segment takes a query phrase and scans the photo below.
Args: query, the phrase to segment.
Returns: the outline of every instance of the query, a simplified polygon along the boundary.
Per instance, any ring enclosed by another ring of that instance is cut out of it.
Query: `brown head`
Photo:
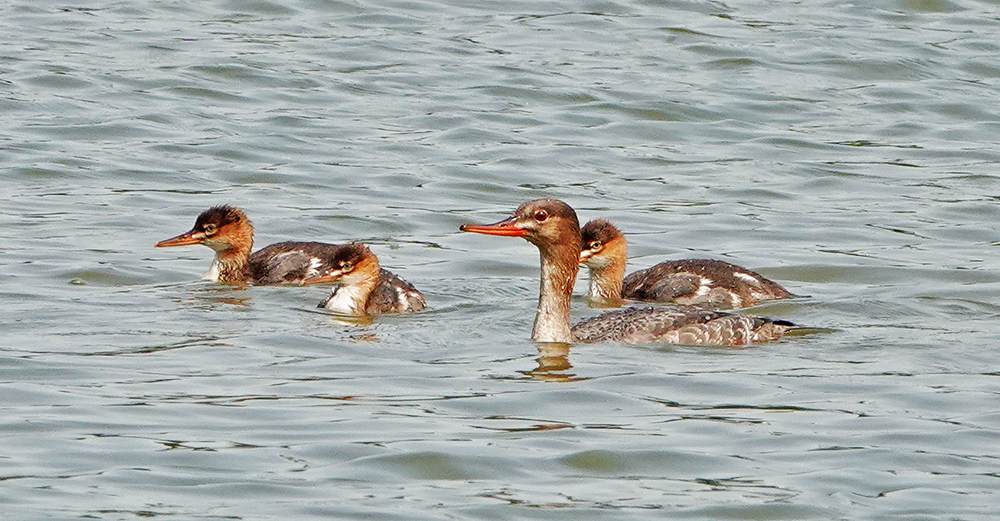
[[[572,249],[575,264],[580,248],[580,239],[579,222],[574,210],[564,202],[552,199],[541,199],[523,203],[508,219],[489,225],[461,225],[460,230],[491,235],[522,237],[538,247],[544,258],[564,250]]]
[[[210,208],[199,215],[194,226],[190,231],[172,238],[157,243],[155,247],[168,247],[201,244],[209,247],[218,252],[234,249],[249,251],[252,247],[253,237],[253,229],[252,224],[242,210],[228,205],[222,205]]]
[[[627,258],[627,243],[622,233],[612,224],[606,220],[597,219],[587,223],[581,230],[582,246],[579,262],[593,269],[603,269],[616,262],[624,263]]]
[[[347,286],[367,281],[373,284],[378,280],[380,269],[377,257],[363,244],[354,243],[337,247],[326,263],[333,268],[325,271],[316,277],[309,279],[304,283],[333,283]]]
[[[603,306],[616,307],[621,305],[622,287],[627,259],[627,243],[622,233],[612,224],[603,220],[592,220],[582,228],[582,248],[579,255],[579,263],[588,266],[590,279],[589,299],[592,304]]]
[[[541,255],[541,283],[538,306],[532,336],[534,341],[567,343],[574,341],[569,324],[570,300],[578,269],[578,261],[581,248],[579,222],[574,210],[568,204],[552,199],[541,199],[524,203],[507,219],[491,225],[462,225],[460,230],[493,235],[521,237],[536,245]]]

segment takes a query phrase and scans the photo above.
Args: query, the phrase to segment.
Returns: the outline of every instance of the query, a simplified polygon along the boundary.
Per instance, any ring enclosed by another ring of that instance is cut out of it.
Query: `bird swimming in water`
[[[697,308],[674,308],[634,307],[608,312],[570,326],[570,303],[578,269],[582,243],[581,232],[576,212],[564,202],[552,199],[541,199],[524,203],[508,218],[491,225],[462,225],[460,230],[491,235],[522,237],[537,247],[541,257],[541,280],[538,305],[532,333],[533,341],[562,343],[611,341],[626,343],[664,343],[722,345],[738,345],[775,340],[796,326],[790,322]]]
[[[199,215],[193,228],[189,231],[175,237],[158,242],[155,247],[170,247],[200,244],[215,250],[215,258],[205,278],[218,283],[267,285],[284,284],[304,284],[309,279],[332,267],[329,263],[330,257],[339,246],[320,242],[282,242],[271,245],[252,253],[254,227],[243,211],[233,206],[223,205],[210,208]]]
[[[318,307],[325,308],[339,314],[356,316],[411,312],[423,310],[426,305],[423,295],[411,284],[394,274],[380,267],[377,256],[362,244],[348,244],[337,248],[328,260],[329,268],[322,273],[305,281],[307,283],[333,283],[337,285],[331,293]]]
[[[794,297],[794,295],[778,284],[751,270],[719,260],[701,259],[690,259],[667,261],[625,276],[627,245],[623,233],[610,222],[598,219],[589,222],[581,229],[582,247],[579,262],[589,268],[589,299],[598,305],[617,306],[625,299],[685,305],[697,305],[719,309],[728,309],[752,306],[764,301]]]

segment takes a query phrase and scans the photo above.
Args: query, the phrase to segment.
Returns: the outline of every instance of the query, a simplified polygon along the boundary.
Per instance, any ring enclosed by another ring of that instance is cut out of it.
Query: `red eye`
[[[548,216],[547,212],[543,210],[538,210],[534,215],[535,220],[542,222],[546,220]]]

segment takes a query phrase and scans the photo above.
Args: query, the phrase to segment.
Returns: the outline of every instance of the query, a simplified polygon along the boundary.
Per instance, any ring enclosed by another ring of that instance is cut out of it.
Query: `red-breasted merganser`
[[[306,280],[332,268],[328,259],[339,246],[331,244],[315,242],[282,242],[271,245],[251,254],[253,243],[253,225],[242,210],[228,205],[223,205],[210,208],[199,215],[193,228],[184,234],[157,243],[155,247],[168,247],[201,244],[213,249],[216,253],[211,269],[206,275],[206,279],[225,284],[243,284],[250,283],[258,285],[291,284],[303,284]]]
[[[333,283],[337,284],[328,298],[318,305],[339,314],[356,316],[421,311],[426,305],[423,295],[405,280],[380,267],[377,257],[363,244],[349,244],[336,248],[328,262],[330,267],[317,276],[307,279],[305,283]]]
[[[718,260],[694,259],[667,261],[625,276],[627,245],[624,235],[610,222],[598,219],[589,222],[581,229],[582,241],[580,262],[589,268],[590,286],[589,299],[598,305],[619,306],[623,298],[628,299],[684,305],[697,305],[720,309],[727,309],[753,306],[763,301],[793,297],[786,289],[757,273],[739,266]]]
[[[774,340],[796,326],[789,322],[696,308],[628,308],[607,313],[585,320],[570,328],[570,301],[577,274],[581,245],[579,222],[575,212],[570,206],[558,200],[544,199],[524,203],[507,219],[491,225],[462,225],[460,230],[491,235],[522,237],[539,248],[541,259],[541,280],[539,301],[532,334],[533,341],[558,343],[613,341],[628,343],[650,343],[655,342],[688,344],[735,345]]]

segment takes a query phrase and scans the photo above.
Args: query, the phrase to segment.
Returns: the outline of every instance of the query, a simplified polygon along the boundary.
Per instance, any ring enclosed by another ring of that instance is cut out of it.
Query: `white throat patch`
[[[335,313],[346,315],[360,315],[365,314],[364,302],[361,302],[362,294],[362,289],[357,286],[337,286],[321,307],[323,307]]]
[[[220,273],[220,263],[219,254],[217,253],[215,258],[213,262],[210,267],[210,270],[204,275],[203,279],[208,280],[214,282],[218,282]]]

